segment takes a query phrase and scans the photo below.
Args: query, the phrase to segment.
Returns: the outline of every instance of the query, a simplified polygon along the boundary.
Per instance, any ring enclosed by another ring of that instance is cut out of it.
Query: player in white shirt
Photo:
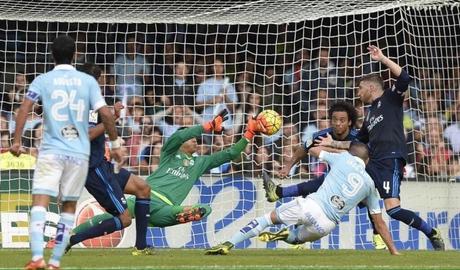
[[[107,107],[97,82],[93,77],[78,71],[71,65],[75,51],[75,42],[71,37],[64,35],[56,38],[52,45],[52,52],[56,65],[53,70],[39,76],[32,82],[19,110],[16,122],[14,141],[10,150],[14,155],[18,156],[25,151],[21,146],[21,136],[27,116],[36,101],[41,100],[43,107],[44,133],[34,174],[32,190],[32,207],[30,211],[30,219],[29,228],[32,259],[24,268],[29,270],[40,269],[59,269],[62,255],[69,239],[74,220],[74,215],[77,201],[85,184],[90,150],[90,143],[88,135],[88,122],[90,109],[98,111],[112,142],[112,156],[117,162],[121,162],[122,157],[113,115]],[[43,235],[47,210],[50,200],[50,196],[57,197],[59,194],[62,205],[60,219],[57,225],[56,243],[47,266],[43,257],[44,240]]]
[[[395,255],[399,254],[393,242],[389,231],[382,217],[379,202],[380,198],[372,180],[365,170],[365,165],[368,160],[368,153],[367,146],[358,142],[352,142],[348,152],[332,153],[325,151],[330,149],[319,147],[310,148],[309,154],[327,162],[331,169],[324,182],[317,192],[311,194],[305,198],[299,197],[287,203],[283,204],[270,213],[253,220],[238,232],[228,241],[206,250],[206,254],[212,255],[219,254],[226,255],[237,243],[258,235],[260,239],[266,241],[282,240],[291,244],[298,244],[315,241],[329,234],[339,222],[341,217],[362,202],[368,207],[377,230],[387,245],[391,254]],[[261,233],[265,228],[274,224],[298,225],[295,229],[290,231],[284,229],[276,233],[266,232]]]

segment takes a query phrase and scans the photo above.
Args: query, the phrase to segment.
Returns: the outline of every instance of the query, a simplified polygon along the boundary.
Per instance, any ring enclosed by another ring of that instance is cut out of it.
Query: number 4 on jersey
[[[383,187],[386,191],[387,195],[389,193],[390,189],[390,182],[388,181],[384,181],[383,183]]]

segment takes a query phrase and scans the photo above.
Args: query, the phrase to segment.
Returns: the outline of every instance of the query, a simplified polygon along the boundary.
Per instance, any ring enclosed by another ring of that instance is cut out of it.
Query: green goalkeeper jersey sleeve
[[[179,130],[170,137],[163,147],[158,168],[146,179],[151,187],[152,193],[166,203],[173,205],[180,205],[186,197],[199,177],[204,173],[210,169],[237,158],[249,142],[244,137],[230,148],[224,150],[211,155],[203,156],[190,156],[178,150],[180,146],[186,141],[194,137],[200,136],[203,131],[202,126],[195,126],[190,128]]]

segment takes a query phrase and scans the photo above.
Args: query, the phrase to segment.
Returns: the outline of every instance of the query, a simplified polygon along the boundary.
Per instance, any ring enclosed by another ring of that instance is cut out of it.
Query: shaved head
[[[364,143],[352,141],[349,148],[350,155],[351,154],[360,158],[361,158],[366,164],[369,158],[369,153],[368,148]]]

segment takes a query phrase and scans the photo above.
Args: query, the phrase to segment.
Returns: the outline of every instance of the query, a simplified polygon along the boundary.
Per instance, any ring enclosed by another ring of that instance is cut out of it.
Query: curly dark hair
[[[335,112],[346,112],[350,121],[351,121],[351,125],[353,128],[356,124],[357,118],[357,113],[355,108],[351,103],[344,101],[338,101],[333,104],[330,107],[328,111],[328,115],[329,119],[332,119],[332,114]]]

